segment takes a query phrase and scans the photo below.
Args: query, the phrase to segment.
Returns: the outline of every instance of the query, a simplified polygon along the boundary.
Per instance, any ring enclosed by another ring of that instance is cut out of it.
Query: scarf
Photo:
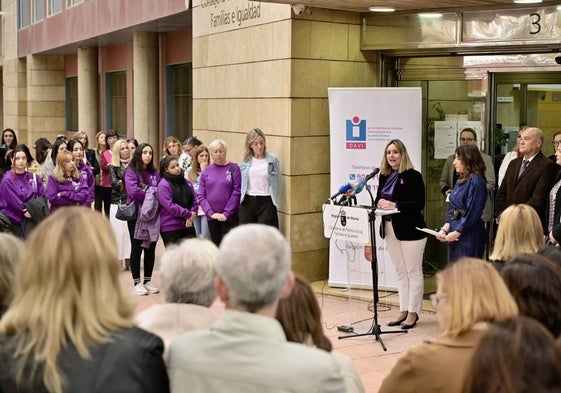
[[[130,158],[125,160],[124,159],[120,159],[120,164],[125,166],[125,167],[129,164],[130,160]]]
[[[163,172],[163,178],[169,182],[172,192],[172,202],[184,208],[188,209],[192,207],[194,201],[194,197],[189,186],[185,180],[183,171],[178,175],[173,175],[167,172]]]

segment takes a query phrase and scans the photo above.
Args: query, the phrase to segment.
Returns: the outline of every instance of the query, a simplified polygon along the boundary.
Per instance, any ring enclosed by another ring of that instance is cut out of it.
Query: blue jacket
[[[273,204],[278,208],[278,192],[280,183],[280,179],[281,173],[279,160],[273,155],[266,153],[266,157],[268,164],[269,181],[270,187],[269,191]],[[241,193],[241,198],[240,203],[243,202],[247,190],[249,178],[249,171],[251,167],[253,157],[249,159],[246,161],[241,163],[240,166],[242,176]]]

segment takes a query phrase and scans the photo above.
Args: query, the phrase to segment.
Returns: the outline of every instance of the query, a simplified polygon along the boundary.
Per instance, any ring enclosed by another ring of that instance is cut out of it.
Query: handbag
[[[119,203],[115,217],[120,220],[125,221],[131,221],[136,219],[137,214],[136,209],[136,205],[134,201],[133,201],[129,204],[125,204]]]

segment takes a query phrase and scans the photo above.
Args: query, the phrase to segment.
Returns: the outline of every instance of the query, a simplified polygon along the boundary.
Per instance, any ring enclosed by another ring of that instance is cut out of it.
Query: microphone
[[[380,172],[380,168],[375,168],[372,172],[363,178],[361,179],[354,185],[352,193],[349,196],[349,198],[354,196],[362,191],[366,185],[367,182]]]
[[[331,196],[330,199],[333,200],[339,196],[339,195],[344,194],[353,188],[350,183],[346,183],[339,188],[338,192]]]

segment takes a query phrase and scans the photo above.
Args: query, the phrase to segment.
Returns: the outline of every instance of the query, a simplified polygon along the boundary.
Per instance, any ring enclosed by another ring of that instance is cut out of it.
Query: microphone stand
[[[355,334],[344,336],[339,336],[338,339],[352,338],[373,335],[380,344],[385,352],[387,349],[381,337],[382,334],[407,333],[409,330],[402,329],[383,332],[381,331],[381,327],[378,322],[378,311],[377,307],[379,302],[378,283],[378,269],[376,248],[375,225],[375,208],[374,199],[370,189],[366,187],[371,199],[371,208],[369,212],[369,230],[371,245],[371,268],[373,288],[373,323],[371,329],[365,333],[359,334]]]

